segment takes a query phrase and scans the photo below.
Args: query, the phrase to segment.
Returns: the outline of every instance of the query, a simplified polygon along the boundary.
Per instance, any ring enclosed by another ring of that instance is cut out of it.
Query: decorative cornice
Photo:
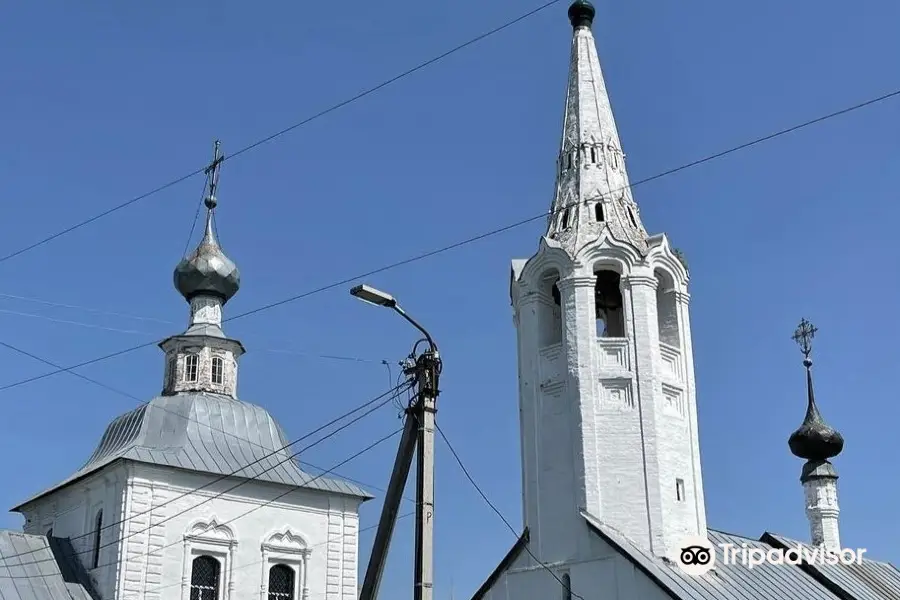
[[[689,304],[690,300],[690,294],[685,291],[676,290],[672,292],[677,302],[683,304]]]
[[[623,284],[633,287],[641,286],[656,289],[658,286],[658,281],[655,277],[646,275],[638,275],[634,274],[622,278]]]
[[[560,289],[560,290],[572,288],[593,288],[596,284],[596,278],[592,276],[572,276],[560,279],[557,285]]]

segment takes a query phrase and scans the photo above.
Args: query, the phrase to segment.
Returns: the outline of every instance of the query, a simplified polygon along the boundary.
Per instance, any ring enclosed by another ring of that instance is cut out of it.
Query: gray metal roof
[[[285,448],[289,442],[280,426],[264,408],[225,396],[201,393],[180,393],[172,396],[158,396],[148,403],[114,419],[107,428],[97,448],[86,464],[65,480],[20,504],[14,510],[41,496],[95,472],[114,461],[123,459],[213,474],[248,478],[369,499],[371,495],[355,484],[335,477],[316,477],[305,472],[289,456],[298,451],[297,447]]]
[[[842,592],[858,600],[895,600],[900,598],[900,571],[889,563],[868,559],[865,555],[860,564],[847,565],[843,564],[831,565],[826,564],[806,565],[806,569],[810,574],[826,584],[836,587]],[[762,538],[775,547],[789,548],[799,545],[810,549],[809,545],[786,537],[773,534],[766,534]]]
[[[0,529],[0,600],[98,600],[98,596],[94,593],[88,577],[81,566],[69,539],[49,538]]]
[[[900,579],[895,568],[887,564],[865,559],[860,567],[840,565],[832,567],[819,567],[833,570],[829,579],[845,581],[845,590],[835,590],[828,580],[818,577],[805,566],[777,565],[765,564],[751,568],[743,564],[725,564],[720,544],[730,544],[767,550],[775,546],[762,541],[713,530],[708,531],[709,539],[716,548],[717,558],[714,569],[703,576],[687,575],[672,562],[650,554],[613,529],[585,514],[585,518],[590,528],[619,550],[637,566],[666,590],[674,600],[893,600],[900,598],[895,590],[892,595],[871,595],[862,585],[850,586],[849,581],[859,584],[859,576],[853,571],[860,569],[877,582],[878,587],[897,590]],[[775,538],[766,534],[763,539]],[[791,546],[797,542],[787,541]]]

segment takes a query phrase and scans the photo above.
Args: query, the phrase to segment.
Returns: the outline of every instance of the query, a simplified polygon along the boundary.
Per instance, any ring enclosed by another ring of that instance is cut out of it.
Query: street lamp
[[[416,321],[407,314],[399,305],[396,299],[392,296],[375,288],[363,284],[352,287],[349,294],[365,302],[382,307],[391,308],[411,324],[424,335],[430,347],[430,351],[435,354],[437,353],[437,347],[429,333]]]
[[[434,438],[436,403],[441,362],[437,347],[429,333],[400,307],[396,299],[391,295],[366,285],[357,285],[350,290],[351,295],[368,303],[392,309],[422,333],[430,347],[415,359],[415,365],[406,370],[407,374],[414,375],[419,388],[415,399],[406,409],[404,428],[386,495],[376,535],[359,598],[363,600],[375,600],[378,590],[402,496],[408,477],[414,451],[418,449],[417,458],[416,531],[414,600],[432,600],[433,592],[434,457]]]

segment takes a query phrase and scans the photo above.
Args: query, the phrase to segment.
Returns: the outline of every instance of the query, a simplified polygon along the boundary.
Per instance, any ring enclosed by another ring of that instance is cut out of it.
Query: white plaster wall
[[[274,534],[288,534],[294,550],[282,556],[296,569],[298,589],[305,582],[307,595],[298,590],[297,599],[355,600],[357,595],[358,499],[304,490],[295,490],[268,505],[262,506],[285,492],[286,487],[253,481],[215,498],[239,480],[228,480],[212,484],[200,491],[192,491],[213,481],[213,476],[134,463],[131,468],[126,494],[126,512],[132,519],[126,524],[126,559],[117,584],[117,600],[154,600],[187,598],[191,562],[198,554],[209,553],[221,560],[223,579],[222,600],[241,600],[263,597],[270,567],[274,562],[264,562],[263,545]],[[186,536],[198,525],[213,527],[187,543]],[[278,559],[278,552],[269,552],[272,561]]]
[[[596,536],[592,535],[588,558],[576,561],[564,561],[546,564],[547,568],[535,563],[525,551],[494,584],[482,600],[567,600],[561,581],[564,573],[568,573],[574,600],[580,595],[585,600],[670,600],[667,593],[628,560]]]
[[[54,537],[69,537],[78,556],[91,578],[103,599],[114,598],[115,583],[119,568],[121,525],[124,505],[123,500],[127,479],[126,465],[115,463],[84,479],[41,498],[23,507],[22,512],[26,520],[24,527],[25,533],[44,535],[52,528]],[[103,509],[103,527],[101,534],[98,569],[91,569],[92,563],[96,513]],[[23,561],[32,560],[28,557],[22,557]]]

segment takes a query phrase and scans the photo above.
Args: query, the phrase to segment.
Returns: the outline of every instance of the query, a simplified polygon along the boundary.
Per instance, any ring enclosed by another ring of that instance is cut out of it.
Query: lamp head
[[[357,285],[350,290],[351,295],[363,301],[379,306],[393,308],[397,307],[397,300],[390,295],[367,285]]]

